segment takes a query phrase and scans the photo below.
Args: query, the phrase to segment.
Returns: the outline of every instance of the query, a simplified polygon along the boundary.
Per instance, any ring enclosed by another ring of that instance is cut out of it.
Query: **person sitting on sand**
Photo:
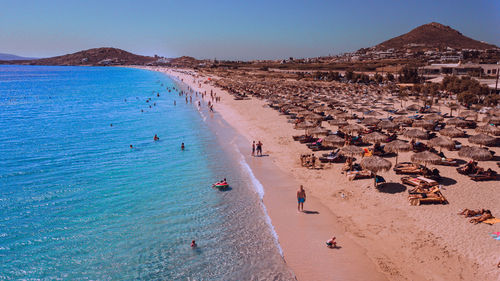
[[[191,248],[196,248],[197,246],[196,242],[194,241],[196,240],[192,240],[191,244]]]
[[[337,245],[336,238],[334,235],[332,238],[326,241],[326,243],[327,247],[332,248],[336,248]]]
[[[343,168],[341,169],[344,171],[351,171],[353,168],[353,161],[351,157],[348,157],[345,163]]]

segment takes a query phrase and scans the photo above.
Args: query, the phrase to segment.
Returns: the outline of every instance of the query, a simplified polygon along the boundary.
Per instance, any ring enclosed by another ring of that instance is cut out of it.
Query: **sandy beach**
[[[265,189],[264,203],[279,237],[285,260],[299,280],[500,280],[500,269],[496,267],[500,259],[500,244],[488,234],[499,231],[500,224],[471,224],[468,219],[456,214],[463,209],[490,209],[494,215],[500,216],[500,197],[498,193],[498,181],[475,182],[457,173],[456,167],[438,166],[444,181],[442,191],[449,203],[444,205],[409,206],[407,199],[408,193],[395,185],[393,190],[376,190],[373,186],[373,179],[350,181],[341,172],[342,164],[327,164],[327,168],[322,170],[308,169],[301,166],[299,155],[312,153],[305,145],[293,141],[292,136],[299,134],[282,114],[268,107],[267,101],[256,99],[234,100],[232,96],[193,71],[150,67],[149,69],[163,72],[182,81],[198,92],[216,93],[222,100],[214,105],[214,110],[238,132],[248,140],[248,146],[240,149],[242,153],[248,155],[246,160]],[[308,196],[305,206],[306,213],[297,212],[295,192],[300,184],[304,185]],[[269,157],[250,157],[252,140],[262,141],[264,154]],[[391,170],[380,174],[390,183],[400,183],[400,177]],[[332,235],[336,235],[340,248],[330,250],[324,244]],[[498,170],[495,161],[482,161],[479,166]],[[399,162],[410,161],[411,151],[399,155]],[[445,151],[448,157],[459,158],[457,151]],[[500,152],[499,147],[491,147],[497,156]],[[395,157],[385,159],[395,164]],[[459,139],[464,145],[468,144],[467,139]]]

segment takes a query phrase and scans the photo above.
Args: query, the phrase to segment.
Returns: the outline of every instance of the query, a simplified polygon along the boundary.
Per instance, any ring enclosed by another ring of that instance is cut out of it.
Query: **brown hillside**
[[[456,49],[477,49],[481,50],[498,48],[497,46],[481,42],[462,35],[459,31],[455,30],[450,27],[434,22],[417,27],[406,34],[404,34],[381,43],[375,47],[375,49],[382,50],[386,50],[391,48],[398,49],[408,48],[412,44],[416,44],[420,45],[415,47],[423,49],[428,48],[437,48],[442,49],[449,47]]]
[[[70,54],[48,58],[26,61],[23,63],[34,65],[141,65],[155,61],[155,58],[146,56],[137,55],[120,49],[112,48],[95,48]]]

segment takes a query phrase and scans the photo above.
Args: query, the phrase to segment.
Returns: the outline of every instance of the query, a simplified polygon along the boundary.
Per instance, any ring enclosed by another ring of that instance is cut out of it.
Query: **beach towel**
[[[488,219],[484,221],[482,222],[485,223],[492,225],[498,223],[500,223],[500,218],[490,218],[492,219]]]
[[[500,232],[494,232],[496,233],[492,233],[491,236],[496,240],[500,241]]]

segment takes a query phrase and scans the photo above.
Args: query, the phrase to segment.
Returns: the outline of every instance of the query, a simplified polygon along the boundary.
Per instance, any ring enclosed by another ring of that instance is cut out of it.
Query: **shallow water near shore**
[[[75,67],[1,66],[0,71],[0,214],[0,279],[95,279],[238,280],[288,280],[294,278],[281,257],[261,204],[260,196],[254,188],[251,175],[226,148],[221,148],[222,139],[214,134],[216,124],[208,124],[212,116],[203,105],[199,111],[195,105],[200,97],[193,94],[193,103],[188,103],[175,91],[167,92],[177,84],[163,74],[144,70],[123,68]],[[209,185],[226,176],[232,189],[225,192],[214,190]],[[199,247],[193,251],[189,246],[192,239],[196,239]],[[180,151],[180,142],[186,143],[187,150]],[[154,133],[159,135],[161,141],[153,142]]]

